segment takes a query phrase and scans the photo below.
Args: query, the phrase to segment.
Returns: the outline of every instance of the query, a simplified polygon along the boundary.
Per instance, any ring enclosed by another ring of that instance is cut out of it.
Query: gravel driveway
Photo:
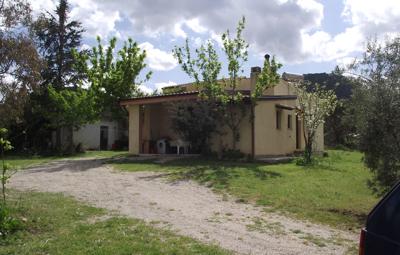
[[[179,233],[210,243],[214,243],[241,254],[344,254],[349,245],[354,245],[357,239],[356,235],[322,226],[296,220],[273,213],[267,213],[256,207],[247,204],[237,203],[232,199],[224,199],[207,188],[191,181],[169,182],[161,173],[143,172],[130,173],[116,171],[111,166],[103,165],[102,160],[94,159],[78,159],[57,161],[44,165],[20,171],[10,179],[10,187],[22,190],[30,190],[46,192],[61,192],[98,207],[104,208],[122,215],[142,219],[148,222],[157,222],[158,227],[168,227]]]

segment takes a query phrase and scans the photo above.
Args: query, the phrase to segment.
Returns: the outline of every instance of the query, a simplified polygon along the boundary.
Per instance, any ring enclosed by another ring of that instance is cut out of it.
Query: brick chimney
[[[258,76],[261,72],[261,67],[257,66],[253,67],[251,67],[250,78],[250,91],[252,92],[255,88]]]

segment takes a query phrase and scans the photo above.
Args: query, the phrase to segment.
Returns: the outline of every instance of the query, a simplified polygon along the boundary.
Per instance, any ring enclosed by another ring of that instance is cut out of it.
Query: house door
[[[107,150],[108,148],[108,126],[101,126],[100,129],[100,150]]]
[[[300,149],[301,147],[301,121],[296,114],[296,149]]]

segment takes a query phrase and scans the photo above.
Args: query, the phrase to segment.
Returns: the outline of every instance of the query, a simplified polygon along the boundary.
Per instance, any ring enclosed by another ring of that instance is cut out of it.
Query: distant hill
[[[332,73],[311,73],[307,74],[303,75],[305,81],[306,81],[310,82],[312,87],[315,84],[320,84],[323,88],[331,90],[334,90],[338,99],[348,99],[351,97],[352,93],[352,86],[353,88],[351,81],[346,77],[340,74]]]

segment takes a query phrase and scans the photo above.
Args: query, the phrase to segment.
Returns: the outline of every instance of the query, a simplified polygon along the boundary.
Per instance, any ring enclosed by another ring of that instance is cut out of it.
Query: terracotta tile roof
[[[137,97],[126,99],[124,99],[120,100],[120,105],[128,105],[129,103],[138,102],[146,102],[144,101],[153,102],[158,102],[161,100],[165,100],[183,97],[189,98],[188,99],[198,95],[200,91],[190,91],[188,92],[182,92],[165,94],[157,95],[152,95]]]

